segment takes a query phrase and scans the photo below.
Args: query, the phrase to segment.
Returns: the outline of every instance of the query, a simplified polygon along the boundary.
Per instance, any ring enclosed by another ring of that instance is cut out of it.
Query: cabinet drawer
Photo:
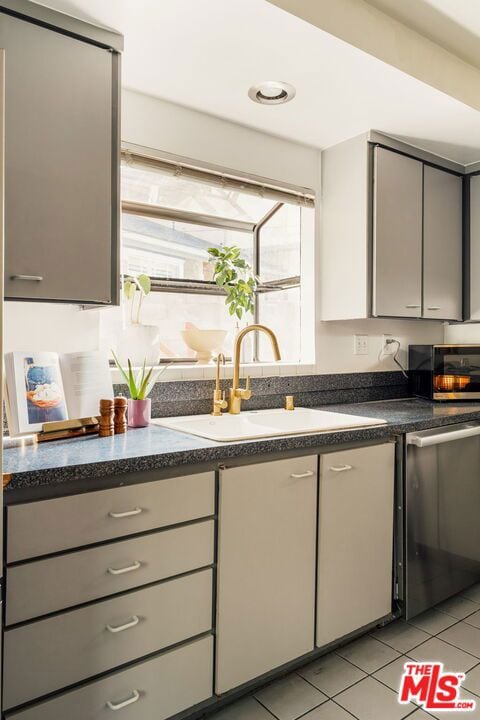
[[[212,564],[214,541],[214,520],[207,520],[97,547],[9,567],[7,573],[6,621],[9,625],[124,591]]]
[[[213,637],[208,636],[165,653],[151,660],[141,663],[96,682],[89,683],[80,689],[68,692],[52,700],[40,703],[26,710],[7,714],[7,719],[18,720],[100,720],[111,720],[113,715],[110,703],[114,708],[123,702],[132,701],[130,705],[125,705],[119,714],[120,720],[163,720],[212,696],[213,656]]]
[[[10,708],[96,675],[209,630],[212,625],[212,571],[209,569],[59,615],[6,631],[4,635],[4,707]]]
[[[140,484],[8,507],[7,552],[7,562],[13,562],[128,535],[211,515],[214,513],[214,472],[209,472],[161,480]]]

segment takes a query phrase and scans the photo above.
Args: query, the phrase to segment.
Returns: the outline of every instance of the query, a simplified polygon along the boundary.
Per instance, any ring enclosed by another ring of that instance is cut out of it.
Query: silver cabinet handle
[[[108,567],[107,572],[110,574],[115,576],[120,575],[134,571],[140,569],[142,563],[136,560],[134,563],[128,566],[117,568]]]
[[[405,307],[408,309],[418,309],[422,306],[415,304],[407,304]]]
[[[40,282],[44,280],[43,276],[31,275],[15,274],[17,275],[11,275],[10,278],[12,280],[29,281]]]
[[[112,511],[108,513],[111,518],[119,519],[138,515],[142,513],[143,509],[138,507],[128,511],[120,512],[112,512]]]
[[[427,309],[431,311],[436,311],[441,309],[441,307],[439,306],[428,306]]]
[[[107,702],[107,707],[112,710],[115,711],[119,710],[138,701],[140,698],[140,694],[137,690],[133,690],[132,695],[125,700],[117,703],[110,701]]]
[[[106,629],[110,632],[115,634],[123,631],[138,625],[139,621],[139,617],[134,614],[129,621],[122,625],[117,626],[113,626],[109,624],[106,625]]]
[[[353,469],[353,466],[346,464],[338,466],[332,466],[331,465],[330,470],[334,472],[341,472],[348,471]]]
[[[293,473],[289,476],[293,479],[300,479],[313,476],[314,472],[310,470],[303,473]]]

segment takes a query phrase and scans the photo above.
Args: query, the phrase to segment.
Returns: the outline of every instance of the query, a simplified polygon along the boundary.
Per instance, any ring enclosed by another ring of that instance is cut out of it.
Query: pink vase
[[[128,426],[132,428],[146,427],[150,424],[151,416],[151,399],[149,398],[142,400],[136,400],[129,398],[128,401]]]

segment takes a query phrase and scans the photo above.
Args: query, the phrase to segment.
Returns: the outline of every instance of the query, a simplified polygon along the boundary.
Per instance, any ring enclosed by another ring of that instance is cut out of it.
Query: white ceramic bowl
[[[199,363],[207,363],[211,361],[215,351],[221,352],[227,333],[225,330],[206,330],[195,328],[181,331],[182,338],[187,346],[196,352],[196,358]]]

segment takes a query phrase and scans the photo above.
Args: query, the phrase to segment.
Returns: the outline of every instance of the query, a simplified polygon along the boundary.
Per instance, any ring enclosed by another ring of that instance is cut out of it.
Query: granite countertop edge
[[[43,486],[65,486],[65,483],[122,474],[217,464],[233,459],[321,448],[327,446],[375,441],[410,432],[476,420],[480,420],[480,404],[447,406],[410,398],[403,400],[321,406],[325,410],[377,417],[387,420],[384,425],[305,435],[295,435],[222,443],[211,441],[155,426],[141,430],[130,431],[127,435],[113,438],[84,438],[80,440],[49,443],[49,448],[12,449],[4,451],[4,473],[11,475],[4,492]],[[84,454],[87,462],[78,462],[78,456]],[[134,440],[138,440],[139,451],[136,453]],[[86,447],[78,443],[89,443]]]

